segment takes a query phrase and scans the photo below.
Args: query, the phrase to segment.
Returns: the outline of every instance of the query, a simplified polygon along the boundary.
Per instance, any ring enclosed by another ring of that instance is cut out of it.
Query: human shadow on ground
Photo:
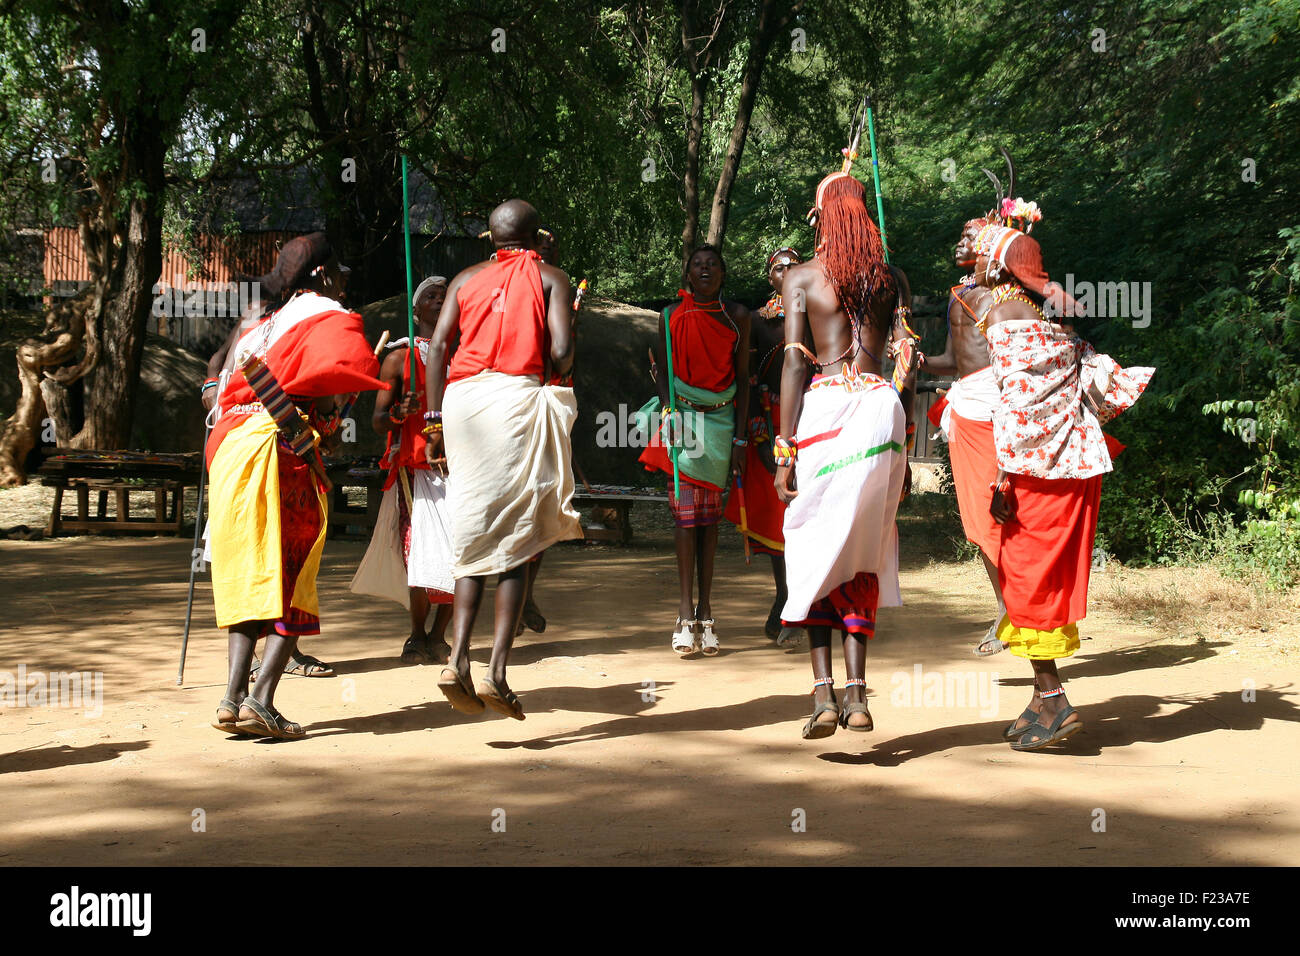
[[[1083,678],[1113,676],[1149,669],[1159,669],[1193,663],[1217,656],[1217,649],[1230,646],[1230,642],[1194,642],[1182,645],[1164,644],[1119,648],[1094,654],[1080,654],[1061,660],[1060,668],[1063,681]],[[1004,656],[1026,671],[1024,676],[999,678],[1001,685],[1010,687],[1031,686],[1033,679],[1028,662],[1003,652],[999,657],[999,664]]]
[[[806,703],[805,696],[772,695],[749,701],[671,713],[648,713],[590,724],[581,728],[552,734],[530,740],[489,742],[489,746],[500,749],[520,748],[540,750],[572,744],[592,742],[635,735],[703,731],[736,731],[785,722]]]
[[[441,664],[405,663],[400,658],[400,645],[391,656],[356,658],[331,662],[337,676],[344,676],[407,668],[432,667],[440,668]],[[314,680],[321,678],[310,678]]]
[[[1224,729],[1241,731],[1260,730],[1266,720],[1300,721],[1300,709],[1279,689],[1267,688],[1254,691],[1254,700],[1242,701],[1242,690],[1223,691],[1209,696],[1184,695],[1180,696],[1127,695],[1081,706],[1078,712],[1086,727],[1073,737],[1033,753],[1067,753],[1077,756],[1098,756],[1103,748],[1115,748],[1138,743],[1161,743]],[[834,763],[897,766],[910,760],[959,747],[981,746],[1002,741],[1001,732],[1008,722],[1000,720],[942,727],[885,741],[862,753],[826,752],[818,758]],[[1157,711],[1171,704],[1185,705],[1172,713],[1161,715]]]
[[[0,774],[26,772],[59,768],[115,760],[125,752],[146,750],[150,745],[147,740],[119,743],[102,743],[79,747],[60,745],[21,751],[0,756]]]
[[[657,681],[638,684],[630,683],[597,687],[562,686],[519,692],[526,716],[561,711],[633,716],[651,710],[664,691],[671,690],[674,681]],[[383,713],[321,720],[305,727],[312,736],[333,736],[339,734],[393,734],[435,729],[486,719],[510,719],[490,709],[474,715],[459,713],[440,695],[426,702]]]

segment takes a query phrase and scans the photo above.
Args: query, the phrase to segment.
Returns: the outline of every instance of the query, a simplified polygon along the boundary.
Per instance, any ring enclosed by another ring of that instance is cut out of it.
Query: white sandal
[[[701,638],[700,642],[702,651],[706,656],[712,656],[717,654],[720,649],[720,645],[718,637],[714,631],[715,620],[710,619],[699,622],[701,629]]]
[[[671,642],[672,649],[681,657],[689,656],[696,651],[696,643],[694,631],[696,620],[683,621],[679,617],[675,625],[676,629]]]

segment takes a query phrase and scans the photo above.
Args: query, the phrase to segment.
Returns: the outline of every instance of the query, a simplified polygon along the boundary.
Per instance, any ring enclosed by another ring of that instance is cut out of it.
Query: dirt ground
[[[0,672],[102,671],[102,714],[97,707],[5,707],[0,713],[0,859],[5,864],[940,864],[1173,865],[1292,864],[1300,851],[1296,620],[1264,618],[1230,632],[1206,626],[1170,628],[1135,599],[1145,574],[1112,564],[1096,573],[1083,650],[1062,668],[1087,729],[1057,751],[1016,754],[998,736],[1029,699],[1029,666],[1005,653],[982,661],[969,651],[992,617],[987,583],[975,562],[933,561],[934,542],[910,540],[904,527],[903,608],[884,610],[867,662],[875,732],[801,741],[811,680],[806,650],[777,651],[760,631],[772,591],[765,558],[747,569],[732,531],[724,532],[714,607],[724,648],[719,657],[679,660],[669,651],[676,573],[665,535],[648,533],[630,547],[560,546],[548,554],[537,591],[549,628],[519,639],[510,676],[528,714],[526,722],[454,713],[436,689],[437,667],[400,664],[406,612],[347,591],[362,543],[330,541],[320,579],[324,633],[304,646],[339,669],[333,679],[285,678],[276,701],[311,737],[288,744],[230,739],[208,726],[225,681],[225,640],[214,628],[207,576],[199,584],[184,687],[175,682],[185,608],[189,541],[167,538],[0,541]],[[486,663],[486,620],[479,620],[474,673]],[[1163,595],[1179,585],[1166,575],[1150,586]],[[973,686],[989,695],[981,703],[962,690]]]

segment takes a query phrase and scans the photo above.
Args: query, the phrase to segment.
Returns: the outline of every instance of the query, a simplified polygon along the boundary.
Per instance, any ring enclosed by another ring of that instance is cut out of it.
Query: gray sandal
[[[809,740],[826,738],[834,734],[840,723],[840,709],[832,689],[828,700],[816,705],[810,718],[801,731],[803,739]],[[827,712],[835,715],[835,720],[828,722],[817,721],[819,717]]]
[[[1019,751],[1030,751],[1040,749],[1058,741],[1064,740],[1084,728],[1081,720],[1065,725],[1064,720],[1077,712],[1072,706],[1067,705],[1057,715],[1050,725],[1045,726],[1036,720],[1020,738],[1018,742],[1012,744],[1012,749]]]
[[[1038,714],[1027,707],[1018,718],[1010,723],[1002,732],[1003,740],[1013,741],[1023,736],[1037,721]],[[1020,720],[1026,720],[1030,723],[1023,725],[1018,725]]]
[[[219,703],[216,715],[211,725],[224,733],[232,735],[245,735],[244,731],[238,727],[238,716],[240,704],[228,698],[223,698]],[[228,718],[223,719],[223,713],[230,714]]]
[[[288,720],[273,707],[268,707],[250,696],[242,702],[237,727],[243,732],[256,736],[270,737],[290,740],[301,739],[307,736],[301,725]],[[245,709],[253,715],[247,718],[242,716]]]

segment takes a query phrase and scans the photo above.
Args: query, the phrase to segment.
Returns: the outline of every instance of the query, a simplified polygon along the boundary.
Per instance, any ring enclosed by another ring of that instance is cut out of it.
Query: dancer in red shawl
[[[689,290],[679,290],[680,304],[661,313],[653,360],[666,373],[657,377],[658,396],[639,411],[640,428],[653,439],[638,460],[648,469],[668,474],[670,509],[675,520],[676,553],[679,576],[679,606],[671,647],[683,658],[698,650],[711,657],[721,649],[711,606],[712,580],[723,494],[732,473],[744,475],[747,425],[734,410],[748,407],[750,314],[746,307],[719,297],[727,268],[716,247],[699,246],[688,260],[686,277]],[[671,329],[674,387],[680,414],[670,414],[666,336]],[[672,481],[673,468],[666,442],[673,438],[678,447],[681,498],[675,497]],[[693,600],[693,586],[698,576],[699,602]],[[677,436],[666,433],[677,428]]]
[[[564,272],[542,262],[537,252],[539,220],[535,208],[519,199],[497,206],[488,222],[496,251],[491,259],[462,271],[452,282],[429,348],[427,398],[426,457],[436,470],[448,473],[455,586],[454,635],[450,665],[442,671],[438,685],[455,709],[474,714],[487,706],[516,719],[524,719],[523,707],[505,679],[508,659],[523,608],[529,560],[556,542],[583,537],[579,517],[571,505],[574,488],[570,434],[577,411],[572,388],[545,384],[547,372],[565,374],[573,363],[571,288]],[[470,682],[469,643],[487,575],[497,574],[495,635],[488,675],[476,687]],[[448,372],[445,359],[454,350]]]
[[[1000,396],[992,421],[998,468],[989,512],[1002,527],[997,564],[1006,610],[997,637],[1009,644],[1011,653],[1031,661],[1036,687],[1027,709],[1003,731],[1015,750],[1035,750],[1068,737],[1084,726],[1062,688],[1056,662],[1079,649],[1078,622],[1086,615],[1088,583],[1103,473],[1111,471],[1118,444],[1102,433],[1101,426],[1138,400],[1155,369],[1122,367],[1078,337],[1072,327],[1051,321],[1042,311],[1045,298],[1052,302],[1055,314],[1075,315],[1077,305],[1046,279],[1039,243],[1019,230],[993,223],[982,228],[976,241],[975,281],[991,291],[994,303],[983,322]],[[1011,221],[1032,221],[1039,217],[1037,207],[1009,197],[1000,212]]]
[[[304,239],[309,253],[303,257],[302,290],[240,338],[233,349],[236,369],[220,399],[221,415],[208,440],[207,455],[211,478],[212,586],[218,627],[229,628],[229,683],[213,724],[222,732],[293,739],[306,736],[301,726],[284,718],[272,702],[282,671],[300,635],[320,633],[315,581],[326,532],[326,484],[317,446],[337,432],[341,395],[380,387],[377,362],[365,338],[361,318],[327,295],[340,287],[339,269],[322,234]],[[257,637],[266,638],[263,664],[253,693],[248,693],[249,667]],[[302,457],[290,447],[302,447],[302,439],[308,439]],[[292,446],[285,436],[289,428],[295,433]]]
[[[781,291],[787,269],[803,261],[798,251],[784,246],[768,256],[768,281],[774,291],[767,303],[756,312],[760,321],[752,322],[747,460],[744,483],[745,513],[745,533],[754,554],[769,554],[776,594],[764,627],[765,634],[780,647],[794,647],[806,636],[802,628],[783,627],[780,615],[787,598],[783,524],[786,507],[777,495],[771,478],[775,476],[775,463],[772,453],[772,438],[780,427],[780,389],[785,312]],[[728,497],[724,516],[739,527],[742,519],[739,494],[734,492]]]
[[[424,452],[425,364],[429,340],[447,293],[447,278],[438,275],[422,281],[414,293],[413,310],[417,321],[415,383],[410,382],[412,366],[409,345],[403,337],[382,361],[380,377],[391,389],[376,396],[372,425],[387,441],[381,464],[389,473],[371,541],[350,586],[354,592],[390,598],[409,608],[411,631],[401,650],[403,663],[446,663],[451,650],[443,637],[451,617],[454,585],[450,567],[449,514],[447,509],[445,480],[432,473]],[[427,622],[432,607],[437,607],[431,628]]]
[[[201,388],[201,399],[208,412],[208,424],[213,426],[220,415],[219,400],[234,370],[232,351],[241,336],[269,314],[278,310],[307,283],[317,282],[308,273],[320,267],[318,261],[320,252],[329,248],[325,233],[314,233],[288,242],[281,248],[271,272],[255,277],[240,276],[240,280],[253,286],[257,293],[220,348],[210,357],[207,376]],[[327,679],[336,675],[333,666],[307,653],[299,644],[284,665],[283,674]],[[336,263],[329,293],[336,301],[344,302],[349,268]],[[204,531],[204,560],[211,564],[210,530],[211,515]],[[250,680],[255,680],[262,663],[254,653],[250,668]]]
[[[547,625],[546,619],[541,613],[534,600],[534,588],[544,556],[544,552],[535,556],[529,564],[526,596],[517,633],[521,635],[524,627],[538,633],[544,632]],[[538,252],[542,262],[548,265],[558,267],[558,241],[554,229],[549,226],[541,226],[538,231]],[[548,384],[554,385],[565,384],[572,385],[572,370],[570,370],[567,383],[561,383],[559,375],[552,373],[552,379]]]

